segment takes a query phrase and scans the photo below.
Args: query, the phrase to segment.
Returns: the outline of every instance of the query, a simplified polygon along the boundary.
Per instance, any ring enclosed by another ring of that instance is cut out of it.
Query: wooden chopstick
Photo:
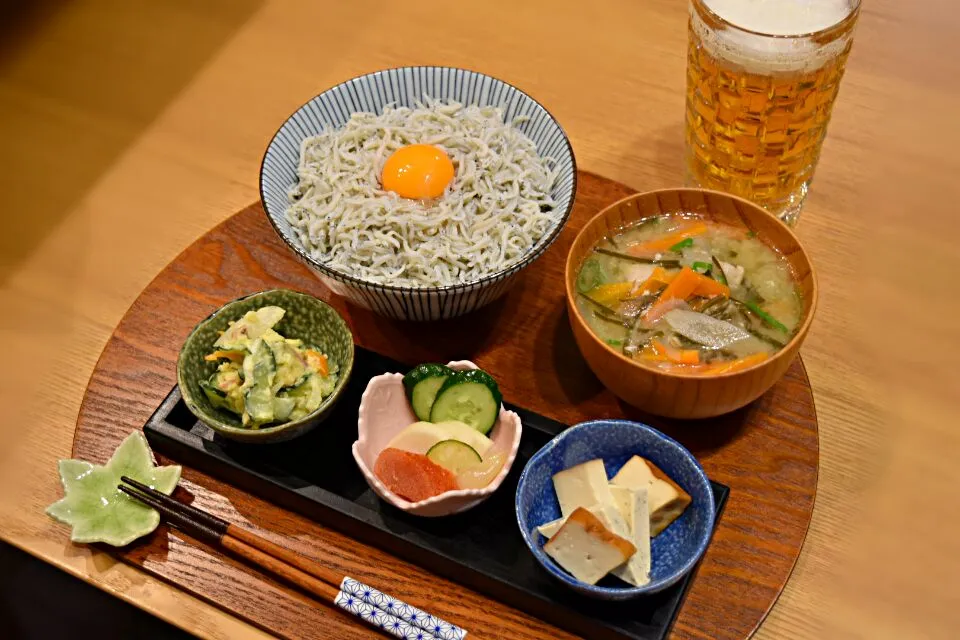
[[[463,640],[466,631],[348,577],[343,577],[328,567],[323,566],[249,531],[199,509],[181,502],[124,475],[119,490],[155,509],[162,514],[168,523],[209,544],[222,547],[273,574],[325,600],[398,637],[405,638],[421,637],[442,639]]]
[[[121,480],[174,509],[188,514],[198,521],[219,534],[221,543],[225,536],[235,538],[269,555],[279,559],[313,576],[330,584],[338,584],[343,580],[336,572],[329,568],[314,562],[301,555],[274,543],[252,532],[192,506],[178,501],[143,484],[123,475]]]
[[[192,520],[186,515],[177,511],[150,494],[138,492],[130,487],[121,485],[120,490],[159,511],[170,524],[206,542],[221,546],[308,591],[327,599],[335,599],[338,591],[335,587],[275,558],[264,552],[242,541],[208,527],[202,523]]]

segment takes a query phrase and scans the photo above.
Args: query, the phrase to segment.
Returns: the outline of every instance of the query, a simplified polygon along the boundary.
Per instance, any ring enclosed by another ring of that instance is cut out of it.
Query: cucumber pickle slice
[[[423,421],[429,421],[436,395],[445,382],[454,372],[446,365],[429,363],[417,366],[404,376],[403,383],[406,394],[416,416]]]
[[[480,370],[455,371],[443,383],[436,395],[430,414],[429,420],[436,423],[451,420],[456,420],[464,423],[485,435],[493,428],[498,417],[502,398],[495,380],[488,374]]]
[[[429,449],[426,454],[427,458],[455,474],[459,474],[463,470],[474,466],[482,462],[480,454],[469,445],[459,440],[451,439],[438,442]]]

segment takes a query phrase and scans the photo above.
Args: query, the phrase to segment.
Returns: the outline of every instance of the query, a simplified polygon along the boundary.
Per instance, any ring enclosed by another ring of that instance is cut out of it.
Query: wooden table
[[[682,0],[579,2],[378,3],[367,0],[338,3],[220,0],[61,2],[51,0],[8,7],[0,28],[0,177],[5,227],[0,237],[0,325],[9,364],[1,371],[0,532],[4,539],[201,636],[231,638],[262,636],[262,632],[98,552],[68,544],[65,530],[42,513],[60,494],[54,461],[69,454],[77,411],[88,376],[111,330],[141,289],[176,253],[213,225],[255,199],[259,160],[269,137],[288,113],[319,90],[358,73],[400,64],[437,63],[478,68],[521,86],[549,106],[571,135],[580,166],[643,190],[680,182],[686,3]],[[957,254],[958,96],[960,15],[949,0],[867,1],[822,160],[799,230],[820,272],[820,312],[803,352],[817,400],[821,435],[821,470],[816,509],[804,552],[787,589],[756,637],[948,637],[960,621],[955,603],[960,555],[953,498],[959,478],[955,362],[960,343],[953,331],[957,298],[947,286]]]

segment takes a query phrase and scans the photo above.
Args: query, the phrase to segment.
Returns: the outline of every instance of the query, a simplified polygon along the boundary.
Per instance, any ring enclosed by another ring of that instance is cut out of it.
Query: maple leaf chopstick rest
[[[58,520],[72,526],[71,541],[81,543],[103,542],[115,546],[124,546],[155,530],[160,521],[160,515],[153,509],[119,491],[122,476],[128,476],[168,495],[172,493],[180,479],[181,469],[179,465],[157,467],[145,436],[139,431],[134,431],[120,444],[106,464],[101,466],[80,460],[68,459],[59,461],[59,471],[65,494],[63,498],[47,507],[46,513]]]

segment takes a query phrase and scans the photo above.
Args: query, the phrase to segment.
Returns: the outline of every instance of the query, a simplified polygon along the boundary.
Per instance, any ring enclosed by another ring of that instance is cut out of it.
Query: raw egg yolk
[[[454,166],[447,154],[439,147],[423,144],[414,144],[399,148],[388,158],[383,168],[381,179],[383,189],[393,191],[404,198],[415,199],[432,199],[440,196],[454,177]]]

